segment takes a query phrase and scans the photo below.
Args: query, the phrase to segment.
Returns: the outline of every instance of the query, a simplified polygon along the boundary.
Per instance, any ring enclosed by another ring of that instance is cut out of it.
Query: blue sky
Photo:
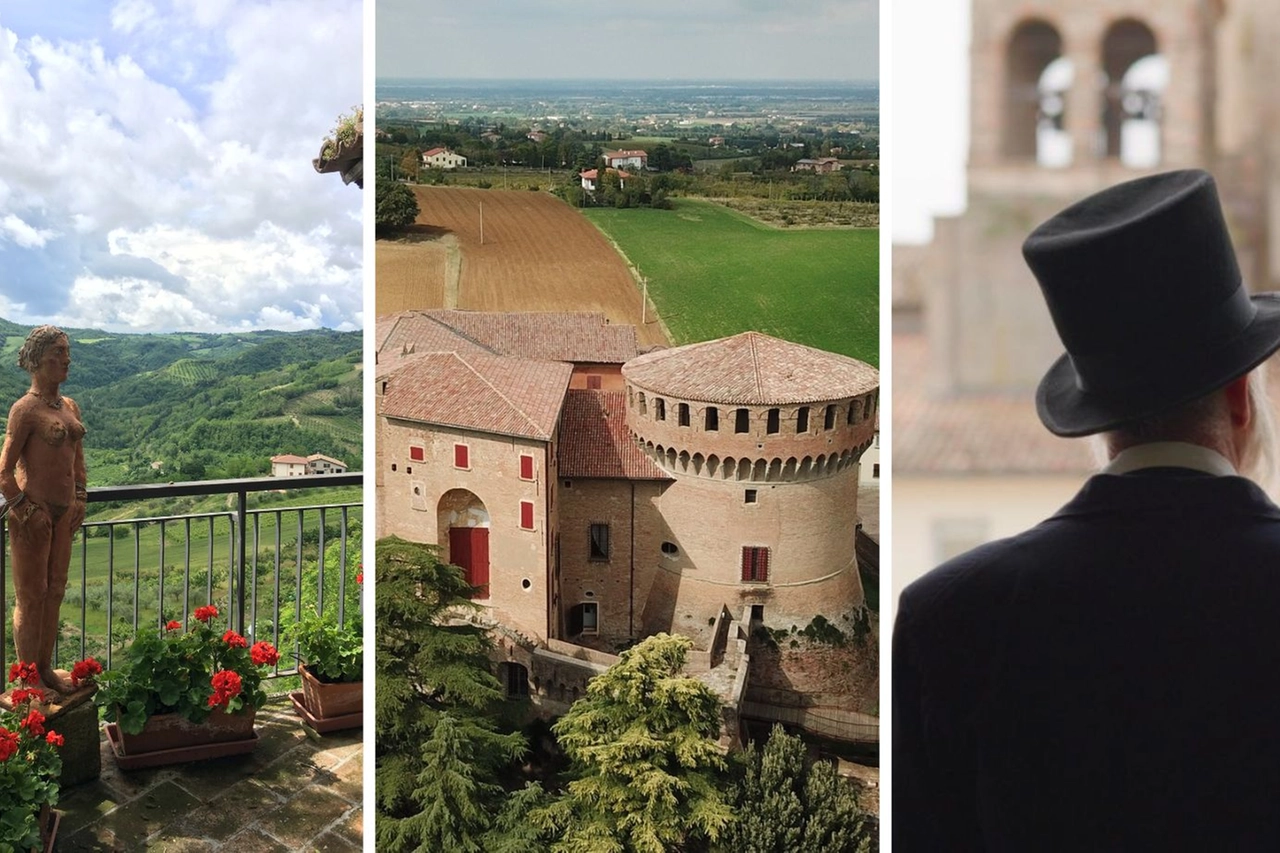
[[[601,3],[596,0],[472,0],[455,3],[423,3],[418,0],[376,0],[377,25],[376,76],[488,79],[662,79],[767,80],[877,80],[879,76],[879,0],[648,0],[642,3]]]
[[[361,4],[356,0],[315,3],[304,0],[65,0],[55,4],[6,4],[0,8],[0,256],[0,315],[10,320],[126,331],[351,328],[361,327],[361,192],[333,175],[317,175],[311,164],[325,135],[361,98]]]

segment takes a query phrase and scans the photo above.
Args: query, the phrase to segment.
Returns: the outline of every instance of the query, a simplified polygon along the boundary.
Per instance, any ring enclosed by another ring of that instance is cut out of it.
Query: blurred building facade
[[[1085,0],[1065,5],[1045,0],[972,0],[970,147],[967,170],[968,206],[963,214],[935,222],[935,239],[924,247],[894,247],[894,576],[897,589],[941,560],[976,544],[1016,532],[1046,517],[1071,496],[1093,465],[1086,443],[1054,438],[1038,423],[1031,394],[1041,375],[1062,349],[1036,285],[1020,254],[1021,242],[1038,223],[1079,198],[1124,180],[1174,168],[1205,167],[1216,176],[1245,279],[1252,290],[1274,289],[1280,281],[1280,142],[1275,133],[1280,95],[1275,92],[1280,5],[1276,0],[1167,0],[1158,4],[1119,0]]]

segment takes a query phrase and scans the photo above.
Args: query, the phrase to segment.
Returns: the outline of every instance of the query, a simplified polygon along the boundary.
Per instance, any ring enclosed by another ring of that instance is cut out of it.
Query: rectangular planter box
[[[317,679],[304,665],[299,665],[299,672],[301,676],[303,691],[303,700],[312,717],[320,719],[343,717],[362,713],[363,697],[363,682],[345,683],[325,683]]]
[[[251,752],[257,745],[258,737],[253,727],[257,709],[247,708],[234,714],[216,711],[203,723],[193,723],[176,714],[152,715],[139,735],[122,733],[114,722],[106,724],[107,735],[119,766],[124,769],[159,766]]]

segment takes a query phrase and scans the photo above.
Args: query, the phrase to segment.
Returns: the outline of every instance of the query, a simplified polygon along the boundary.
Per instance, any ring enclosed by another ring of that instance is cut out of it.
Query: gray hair
[[[30,332],[18,353],[18,366],[30,373],[38,369],[46,351],[51,344],[60,337],[68,337],[64,331],[53,325],[42,325],[35,328]]]
[[[1166,413],[1142,419],[1092,437],[1091,445],[1097,466],[1103,467],[1120,448],[1151,441],[1174,440],[1214,443],[1230,429],[1227,420],[1217,416],[1225,407],[1225,397],[1220,389]],[[1252,480],[1271,496],[1280,495],[1280,472],[1276,469],[1280,458],[1276,420],[1267,386],[1267,363],[1263,362],[1248,374],[1247,389],[1252,417],[1240,450],[1239,473]]]

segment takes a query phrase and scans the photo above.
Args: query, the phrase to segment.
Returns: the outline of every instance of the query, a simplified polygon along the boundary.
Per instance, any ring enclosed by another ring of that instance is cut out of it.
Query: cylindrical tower
[[[748,331],[733,337],[647,354],[624,364],[629,429],[653,461],[675,480],[658,499],[665,537],[659,553],[652,556],[653,579],[644,601],[643,627],[701,635],[723,605],[738,619],[751,606],[749,617],[773,627],[805,626],[818,614],[844,629],[864,598],[854,556],[859,458],[874,440],[879,373],[866,363]]]

